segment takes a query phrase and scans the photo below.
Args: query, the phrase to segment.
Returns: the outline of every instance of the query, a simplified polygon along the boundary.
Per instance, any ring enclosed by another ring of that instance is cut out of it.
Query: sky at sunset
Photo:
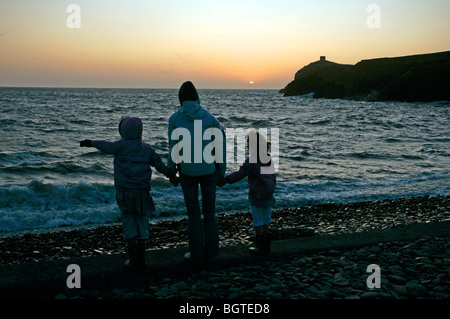
[[[183,81],[192,80],[198,88],[280,89],[292,80],[297,70],[324,55],[332,62],[354,64],[363,59],[430,53],[450,50],[450,0],[372,0],[368,1],[358,0],[335,1],[323,0],[230,0],[224,1],[126,0],[0,0],[0,86],[16,86],[178,88]],[[79,28],[70,28],[67,22],[73,11],[67,12],[69,4],[79,5]],[[367,21],[375,13],[367,8],[373,3],[380,9],[379,28],[369,28]]]

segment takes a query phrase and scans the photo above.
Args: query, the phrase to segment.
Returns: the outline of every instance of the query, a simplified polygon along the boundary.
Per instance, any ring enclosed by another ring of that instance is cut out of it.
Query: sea
[[[202,105],[219,120],[225,129],[267,129],[268,139],[278,129],[278,154],[277,183],[275,209],[306,206],[333,202],[338,203],[379,200],[404,197],[450,195],[450,101],[420,103],[392,102],[370,102],[343,100],[315,99],[308,96],[285,97],[276,90],[198,90]],[[53,230],[62,227],[81,227],[120,223],[120,212],[116,204],[113,180],[113,156],[104,154],[93,148],[80,148],[79,141],[86,139],[114,141],[120,139],[118,125],[121,117],[126,115],[140,117],[144,124],[143,141],[150,143],[167,163],[168,153],[168,118],[179,108],[178,89],[103,89],[81,88],[0,88],[0,233],[9,234],[22,231]],[[152,222],[187,217],[181,187],[173,187],[163,175],[154,170],[151,182],[153,196],[157,210],[151,217]],[[237,183],[217,189],[216,213],[248,212],[248,186],[245,179]],[[240,164],[237,159],[228,163],[227,174],[238,169]]]

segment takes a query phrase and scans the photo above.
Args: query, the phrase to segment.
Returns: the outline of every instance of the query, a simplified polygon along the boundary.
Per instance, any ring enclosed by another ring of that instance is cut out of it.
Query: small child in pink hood
[[[80,147],[94,147],[105,153],[114,155],[114,183],[116,190],[116,199],[122,214],[122,222],[124,233],[124,237],[127,243],[130,259],[125,262],[125,265],[134,270],[139,269],[143,269],[146,267],[145,253],[145,244],[149,237],[148,224],[149,215],[155,210],[154,202],[150,193],[150,182],[152,174],[151,166],[155,167],[157,171],[172,179],[175,175],[175,171],[168,168],[162,161],[160,157],[152,146],[146,143],[142,142],[142,137],[143,127],[141,119],[136,117],[122,117],[119,126],[119,132],[122,138],[116,142],[84,140],[80,142]]]

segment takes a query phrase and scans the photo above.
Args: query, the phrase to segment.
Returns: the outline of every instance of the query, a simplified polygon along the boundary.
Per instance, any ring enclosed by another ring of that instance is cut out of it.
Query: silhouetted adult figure
[[[219,240],[218,226],[215,214],[216,187],[218,178],[223,178],[226,168],[226,156],[225,135],[219,121],[202,106],[196,89],[192,82],[188,81],[182,84],[179,90],[179,100],[182,107],[170,117],[168,130],[169,140],[169,152],[168,167],[177,169],[183,193],[188,216],[189,253],[185,254],[186,259],[197,265],[214,262],[218,254]],[[202,201],[203,224],[202,221],[199,200],[199,184],[201,189]]]

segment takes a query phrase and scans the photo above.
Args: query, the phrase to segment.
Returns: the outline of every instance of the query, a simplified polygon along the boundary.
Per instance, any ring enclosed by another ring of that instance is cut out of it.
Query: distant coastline
[[[373,101],[398,101],[415,102],[450,101],[450,51],[400,57],[363,60],[354,65],[341,64],[329,61],[323,55],[319,60],[304,67],[297,72],[293,81],[279,91],[286,96],[294,96],[310,94],[317,98],[342,99]]]

